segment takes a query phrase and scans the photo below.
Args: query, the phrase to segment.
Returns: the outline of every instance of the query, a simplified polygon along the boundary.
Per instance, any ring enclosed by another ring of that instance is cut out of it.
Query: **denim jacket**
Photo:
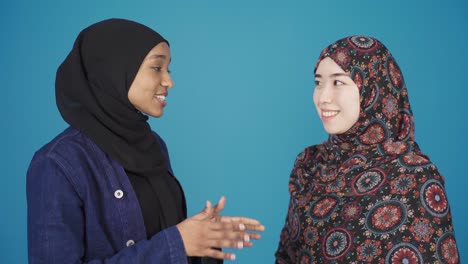
[[[122,166],[107,155],[92,141],[80,131],[70,127],[34,154],[27,174],[28,232],[28,250],[30,263],[183,263],[187,263],[187,258],[180,234],[175,226],[168,227],[147,240],[142,213],[136,195]],[[168,151],[163,141],[156,135],[166,155]]]

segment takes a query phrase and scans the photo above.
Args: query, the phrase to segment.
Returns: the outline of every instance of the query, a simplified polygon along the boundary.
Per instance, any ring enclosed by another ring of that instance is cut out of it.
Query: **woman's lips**
[[[322,120],[330,120],[332,119],[339,114],[340,111],[336,110],[322,110],[321,112],[321,116]]]
[[[166,95],[155,95],[154,97],[163,107],[167,105],[166,100]]]

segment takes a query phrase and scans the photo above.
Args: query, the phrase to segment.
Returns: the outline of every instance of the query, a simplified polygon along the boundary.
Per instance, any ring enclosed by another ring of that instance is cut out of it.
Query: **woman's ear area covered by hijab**
[[[128,90],[128,98],[130,102],[138,111],[154,117],[159,117],[163,115],[165,105],[167,105],[166,100],[168,93],[168,89],[173,87],[174,84],[171,78],[169,68],[171,57],[169,45],[165,42],[161,42],[151,49],[143,60],[133,81]]]

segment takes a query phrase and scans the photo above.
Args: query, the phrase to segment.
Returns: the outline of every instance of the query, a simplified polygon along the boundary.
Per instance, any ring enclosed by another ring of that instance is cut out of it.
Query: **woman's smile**
[[[160,104],[161,104],[163,108],[164,107],[167,105],[166,99],[167,95],[167,93],[164,94],[155,94],[153,98]]]
[[[321,117],[323,121],[327,121],[332,119],[339,114],[340,111],[338,110],[323,110],[322,108],[321,112],[321,114],[322,112]]]

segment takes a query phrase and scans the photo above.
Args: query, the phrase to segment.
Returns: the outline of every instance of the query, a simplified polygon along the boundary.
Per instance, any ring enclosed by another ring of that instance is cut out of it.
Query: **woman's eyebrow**
[[[328,76],[331,77],[337,77],[342,76],[349,77],[349,75],[345,73],[335,73]],[[315,74],[316,79],[317,78],[321,78],[323,76],[320,74]]]
[[[151,59],[165,59],[167,58],[166,55],[155,54],[153,55],[152,55],[148,58]]]
[[[330,77],[341,77],[339,76],[349,77],[349,75],[345,73],[333,73],[335,74],[331,74]]]

